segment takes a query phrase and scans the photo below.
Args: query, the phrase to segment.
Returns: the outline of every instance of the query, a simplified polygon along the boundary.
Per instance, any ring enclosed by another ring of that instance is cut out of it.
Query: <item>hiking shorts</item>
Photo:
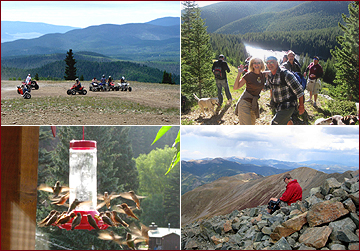
[[[316,79],[312,80],[308,79],[307,85],[306,89],[311,92],[313,93],[311,94],[319,94],[320,89],[321,87],[321,83],[320,79]]]

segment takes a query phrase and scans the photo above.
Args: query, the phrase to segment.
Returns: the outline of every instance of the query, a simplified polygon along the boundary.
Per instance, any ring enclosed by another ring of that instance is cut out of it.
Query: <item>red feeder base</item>
[[[78,226],[75,227],[75,230],[91,230],[95,229],[88,223],[87,216],[87,214],[91,214],[95,220],[98,227],[102,230],[104,230],[108,228],[108,225],[106,224],[101,220],[99,220],[94,217],[95,215],[99,215],[99,213],[97,210],[83,211],[77,211],[75,210],[73,211],[75,214],[80,213],[82,217],[81,222]],[[69,222],[58,226],[58,227],[62,229],[71,230],[71,225],[73,220],[72,218]]]

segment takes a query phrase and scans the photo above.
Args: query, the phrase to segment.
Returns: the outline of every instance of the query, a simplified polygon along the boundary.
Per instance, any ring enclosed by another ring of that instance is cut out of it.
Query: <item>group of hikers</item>
[[[272,125],[282,125],[293,124],[292,117],[295,112],[301,115],[305,112],[304,106],[305,98],[304,92],[305,88],[310,92],[310,97],[306,102],[311,102],[314,95],[313,107],[317,107],[317,96],[320,89],[321,83],[319,78],[323,76],[323,70],[320,64],[317,56],[313,56],[313,61],[309,64],[304,73],[301,73],[301,67],[299,63],[295,58],[295,53],[290,50],[284,57],[281,65],[275,56],[268,56],[265,60],[255,57],[247,58],[248,66],[240,65],[238,68],[238,73],[233,87],[234,91],[246,85],[245,90],[236,104],[235,113],[238,116],[240,125],[254,125],[260,113],[258,101],[261,90],[270,90],[271,98],[270,106],[274,108],[275,114],[271,122]],[[220,54],[218,60],[213,63],[212,70],[215,76],[218,92],[219,108],[223,102],[222,88],[224,88],[228,103],[232,103],[232,97],[230,92],[226,74],[231,71],[225,60],[224,55]],[[307,82],[305,79],[308,74]]]

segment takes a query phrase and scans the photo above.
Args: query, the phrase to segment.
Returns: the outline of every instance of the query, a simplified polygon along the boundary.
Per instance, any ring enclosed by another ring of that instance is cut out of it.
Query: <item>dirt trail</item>
[[[126,91],[118,91],[96,92],[89,91],[89,82],[82,82],[83,85],[88,92],[87,95],[67,95],[66,91],[72,86],[73,82],[45,81],[38,81],[40,89],[31,91],[32,98],[28,100],[23,99],[16,91],[16,86],[20,84],[20,81],[1,81],[1,125],[8,125],[99,125],[115,125],[180,125],[180,86],[159,84],[130,82],[130,86],[134,89],[130,92]]]

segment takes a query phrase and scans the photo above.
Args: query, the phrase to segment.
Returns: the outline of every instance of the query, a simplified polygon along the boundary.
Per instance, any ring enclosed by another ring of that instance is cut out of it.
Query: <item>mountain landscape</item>
[[[106,24],[79,29],[73,29],[63,33],[48,33],[37,38],[29,39],[21,39],[9,42],[2,42],[1,47],[2,72],[8,73],[7,75],[2,74],[2,79],[9,77],[9,72],[4,66],[11,69],[13,75],[21,75],[23,70],[33,69],[40,67],[51,68],[51,64],[64,59],[67,51],[71,48],[79,61],[77,67],[82,64],[81,60],[100,63],[104,62],[110,65],[121,61],[139,63],[148,67],[152,67],[178,76],[180,72],[180,17],[167,17],[154,20],[147,23],[132,23],[120,25]],[[102,67],[102,73],[111,71],[106,68]],[[13,33],[20,33],[23,31],[14,29]],[[45,29],[40,29],[39,33],[45,32]],[[98,73],[92,72],[91,78]],[[34,26],[39,27],[37,23]]]
[[[288,206],[283,206],[271,214],[267,213],[267,205],[259,205],[240,210],[236,209],[228,213],[214,216],[204,217],[186,224],[182,224],[181,249],[186,250],[304,250],[359,250],[359,171],[347,173],[348,177],[326,178],[320,185],[312,187],[307,195],[303,195],[303,199]],[[215,208],[220,208],[233,201],[225,201],[221,204],[217,204]],[[296,174],[300,175],[296,168]],[[309,170],[303,170],[306,174]]]
[[[227,177],[246,173],[253,172],[261,176],[268,176],[276,174],[280,174],[297,168],[305,166],[328,174],[337,172],[342,173],[349,170],[358,170],[358,165],[355,160],[353,166],[348,166],[337,163],[322,161],[306,161],[298,163],[296,162],[282,161],[271,159],[260,159],[249,157],[244,158],[232,156],[233,157],[215,158],[214,159],[208,158],[197,160],[187,160],[189,161],[182,160],[181,164],[182,170],[182,180],[181,187],[182,185],[181,193],[183,194],[194,189],[199,186],[212,182],[222,177]]]
[[[53,25],[44,23],[34,22],[10,21],[1,21],[1,43],[8,42],[20,39],[30,39],[39,37],[46,34],[53,33],[64,33],[74,29],[78,29],[78,27],[65,26],[57,25]]]
[[[256,1],[245,2],[240,1],[236,2],[221,2],[206,6],[201,8],[201,16],[205,21],[208,28],[208,32],[212,33],[231,34],[244,34],[250,32],[279,31],[309,30],[326,28],[338,26],[338,22],[342,22],[341,14],[348,12],[349,1],[289,1],[285,2],[277,1],[262,2]]]
[[[253,173],[249,174],[240,174],[233,176],[220,178],[212,182],[198,187],[182,195],[181,200],[181,224],[185,225],[196,220],[208,218],[217,215],[222,215],[230,213],[235,210],[241,210],[246,208],[250,208],[262,205],[266,205],[271,197],[279,198],[285,190],[286,186],[282,179],[284,173],[264,177]],[[349,171],[342,173],[336,173],[328,174],[306,167],[301,167],[290,171],[289,172],[294,179],[297,179],[303,190],[303,198],[309,195],[311,188],[318,187],[328,178],[336,178],[339,182],[343,182],[347,178],[352,178],[351,174],[358,173],[358,171]]]

